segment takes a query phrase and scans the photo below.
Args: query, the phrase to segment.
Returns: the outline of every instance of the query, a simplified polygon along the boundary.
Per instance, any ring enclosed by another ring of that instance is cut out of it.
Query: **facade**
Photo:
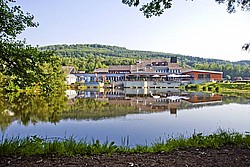
[[[112,65],[107,68],[99,68],[95,69],[93,73],[75,73],[73,74],[77,77],[76,82],[84,83],[89,82],[108,82],[129,81],[149,81],[162,80],[166,80],[168,74],[180,74],[181,70],[177,63],[177,59],[175,58],[171,58],[169,63],[164,59],[144,60],[140,60],[135,63],[137,64],[131,65]],[[158,77],[154,77],[156,76],[156,73]]]
[[[166,73],[164,74],[172,73],[179,74],[181,73],[181,69],[178,64],[177,61],[176,57],[171,57],[170,62],[169,62],[164,59],[158,59],[144,60],[140,60],[135,63],[137,64],[131,65],[112,65],[107,68],[99,68],[94,70],[94,73],[98,74],[102,73],[102,74],[106,73],[111,74],[122,74],[141,73]]]
[[[191,70],[187,71],[181,73],[183,74],[188,75],[190,75],[193,81],[193,83],[199,83],[213,81],[219,81],[223,80],[223,72],[214,71],[198,70]]]
[[[76,71],[74,67],[72,66],[63,66],[62,68],[64,73],[67,75],[66,80],[66,84],[70,85],[71,84],[75,84],[73,83],[77,82],[77,78],[74,74]]]
[[[135,65],[112,65],[107,68],[99,68],[95,69],[93,73],[79,73],[73,68],[69,66],[64,67],[68,73],[67,78],[67,83],[70,84],[77,82],[84,84],[97,82],[100,83],[108,83],[112,84],[112,87],[126,87],[147,88],[145,87],[154,88],[158,87],[161,88],[166,88],[175,87],[186,84],[191,83],[200,83],[212,81],[218,81],[223,80],[223,73],[216,71],[194,70],[190,70],[183,71],[178,65],[176,57],[171,57],[169,62],[164,59],[138,60]]]
[[[74,84],[76,81],[77,83],[77,77],[73,74],[68,74],[66,79],[66,83],[69,85]]]
[[[191,92],[190,97],[189,99],[185,99],[185,101],[190,103],[194,105],[203,104],[221,103],[222,101],[222,96],[220,95],[215,94],[209,95],[211,94],[205,94],[201,92],[194,92],[196,93],[192,93]]]

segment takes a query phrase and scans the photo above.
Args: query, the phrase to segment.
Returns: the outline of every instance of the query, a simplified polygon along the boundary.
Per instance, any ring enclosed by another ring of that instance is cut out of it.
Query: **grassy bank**
[[[88,142],[85,140],[77,141],[72,137],[65,139],[48,139],[35,136],[32,136],[24,138],[20,138],[4,139],[4,136],[0,143],[0,156],[18,156],[41,155],[41,154],[48,155],[54,155],[61,156],[65,155],[69,156],[80,155],[84,156],[86,155],[101,154],[124,153],[149,153],[168,152],[179,149],[186,149],[192,147],[199,148],[197,147],[213,148],[217,148],[222,146],[231,145],[250,148],[250,135],[243,135],[235,132],[231,133],[222,131],[222,132],[211,134],[213,135],[204,136],[200,133],[198,134],[194,134],[189,138],[179,137],[178,139],[172,138],[165,141],[156,142],[151,145],[153,146],[137,145],[134,147],[129,147],[125,140],[123,146],[118,146],[113,142],[108,142],[102,143],[98,140],[92,140],[92,142]]]
[[[235,83],[225,82],[213,83],[209,82],[211,83],[197,84],[190,84],[185,86],[185,89],[188,90],[210,92],[214,92],[219,93],[224,95],[237,96],[242,96],[248,98],[250,98],[250,83]]]

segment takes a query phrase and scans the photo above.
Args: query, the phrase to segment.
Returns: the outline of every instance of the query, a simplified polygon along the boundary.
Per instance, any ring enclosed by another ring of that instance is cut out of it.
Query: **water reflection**
[[[17,121],[21,124],[26,125],[31,124],[29,123],[35,124],[40,121],[45,122],[50,122],[55,123],[60,121],[60,115],[62,111],[66,109],[68,99],[62,91],[61,93],[47,94],[34,94],[18,93],[0,94],[0,127],[3,132],[7,127],[11,125],[12,122]]]
[[[98,114],[98,111],[102,113],[104,111],[111,114],[109,116],[120,116],[126,114],[132,113],[151,112],[164,112],[168,111],[172,114],[177,115],[178,110],[185,109],[200,108],[200,107],[221,105],[226,104],[233,103],[246,104],[250,103],[249,100],[243,97],[223,97],[222,95],[210,93],[198,92],[183,92],[178,89],[116,89],[107,90],[101,89],[102,90],[94,89],[80,91],[72,90],[67,91],[67,96],[69,97],[72,106],[70,110],[65,113],[69,113],[76,112],[78,113],[83,111],[85,112],[89,111],[89,113],[96,111],[95,115],[91,116],[95,119]],[[90,103],[94,103],[91,105],[85,106]],[[103,107],[95,108],[100,105]],[[91,118],[90,114],[87,118]],[[80,110],[79,106],[82,106]],[[102,116],[98,117],[102,119]],[[119,111],[123,111],[122,113]]]
[[[243,97],[231,97],[208,93],[198,92],[183,92],[178,89],[143,89],[105,90],[91,89],[81,91],[69,90],[64,93],[41,95],[24,94],[18,93],[0,95],[0,124],[1,130],[0,134],[14,135],[41,134],[44,136],[53,136],[64,137],[66,132],[70,135],[74,135],[83,138],[87,136],[105,140],[107,136],[112,140],[119,142],[122,137],[130,135],[132,144],[147,140],[152,141],[157,137],[164,135],[170,135],[175,132],[182,133],[192,133],[194,129],[214,132],[218,127],[235,128],[241,131],[249,129],[249,112],[250,100]]]

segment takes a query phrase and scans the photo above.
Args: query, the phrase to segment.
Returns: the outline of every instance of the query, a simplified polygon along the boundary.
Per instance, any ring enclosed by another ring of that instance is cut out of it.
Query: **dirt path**
[[[250,148],[225,147],[218,149],[206,149],[202,148],[198,149],[192,149],[170,152],[172,153],[165,153],[153,154],[149,153],[141,154],[113,154],[109,156],[107,155],[97,155],[85,157],[80,156],[70,157],[44,156],[18,157],[0,157],[0,166],[3,167],[9,166],[13,167],[17,167],[25,166],[29,167],[33,166],[37,167],[52,166],[56,167],[59,166],[67,166],[71,167],[78,166],[117,167],[122,167],[151,166],[164,167],[162,166],[177,167],[188,167],[192,166],[197,167],[202,166],[207,167],[211,166],[216,167],[216,166],[233,167],[250,167]]]

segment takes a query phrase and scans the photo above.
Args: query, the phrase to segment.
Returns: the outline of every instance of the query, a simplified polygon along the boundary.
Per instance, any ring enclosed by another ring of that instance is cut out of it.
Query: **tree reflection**
[[[206,95],[200,93],[196,94],[195,93],[191,94],[189,100],[185,100],[174,102],[167,101],[163,99],[151,99],[147,97],[138,99],[136,98],[110,99],[106,98],[84,98],[68,99],[64,92],[52,92],[46,93],[10,93],[6,94],[0,93],[0,127],[2,131],[5,131],[7,127],[11,125],[12,122],[16,121],[20,124],[27,126],[29,124],[35,124],[39,122],[45,122],[56,123],[62,120],[70,119],[79,120],[85,119],[86,120],[97,120],[125,116],[129,114],[135,114],[149,112],[161,112],[170,111],[171,114],[177,114],[177,111],[183,109],[191,109],[196,108],[234,103],[245,104],[249,104],[249,100],[243,97],[236,97],[213,95],[208,94]],[[215,102],[214,97],[220,97]]]
[[[10,93],[6,94],[0,93],[0,126],[1,130],[5,130],[13,121],[18,120],[21,124],[26,125],[30,123],[36,124],[39,121],[55,123],[60,120],[60,116],[63,110],[67,109],[67,98],[64,92],[56,92],[44,94],[40,94],[18,93]]]
[[[115,104],[111,104],[110,101],[106,100],[99,100],[92,98],[76,98],[78,99],[74,99],[74,101],[71,105],[70,109],[66,111],[62,114],[62,119],[88,119],[95,120],[108,118],[115,117],[124,116],[128,114],[137,113],[138,113],[138,111],[137,107],[122,103],[122,101],[117,100]]]

